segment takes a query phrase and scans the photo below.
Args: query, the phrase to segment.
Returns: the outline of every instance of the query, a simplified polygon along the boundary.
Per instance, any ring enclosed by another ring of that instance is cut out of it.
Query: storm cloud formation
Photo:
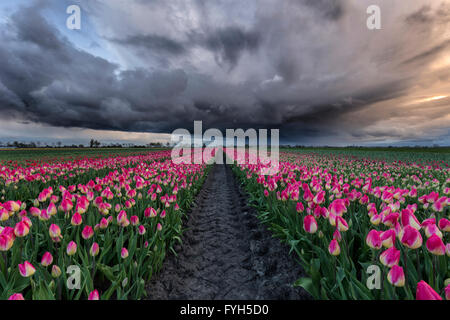
[[[0,19],[0,114],[3,119],[17,119],[63,127],[125,131],[169,133],[176,128],[192,128],[194,120],[203,120],[204,127],[229,128],[280,128],[282,140],[289,143],[360,144],[383,142],[449,142],[450,115],[449,81],[450,71],[450,1],[411,0],[407,2],[378,1],[382,11],[382,29],[371,31],[366,28],[367,8],[374,1],[270,0],[227,1],[183,0],[132,0],[125,2],[117,0],[92,0],[87,1],[71,1],[79,4],[90,28],[84,32],[94,36],[102,50],[95,52],[82,47],[83,33],[73,38],[65,26],[65,10],[52,7],[51,1],[39,1],[31,6],[16,7]],[[63,18],[59,20],[49,18],[48,12],[55,12]],[[439,100],[427,99],[433,96],[444,96]]]

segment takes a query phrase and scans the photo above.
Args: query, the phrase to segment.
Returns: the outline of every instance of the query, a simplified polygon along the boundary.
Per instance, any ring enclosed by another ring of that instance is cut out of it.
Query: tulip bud
[[[89,300],[100,300],[99,294],[97,290],[93,290],[93,291],[89,293],[88,301]]]
[[[144,235],[146,232],[146,230],[144,226],[142,225],[141,224],[138,228],[138,231],[140,235]]]
[[[314,234],[317,230],[318,228],[317,223],[314,217],[315,216],[310,215],[306,215],[303,222],[303,227],[306,232],[312,234]]]
[[[90,226],[85,226],[82,232],[82,235],[83,239],[87,240],[91,238],[94,234],[93,228]]]
[[[381,239],[380,236],[380,232],[376,230],[371,230],[367,236],[366,239],[366,244],[373,249],[380,249],[382,245]]]
[[[394,247],[391,247],[383,252],[380,256],[380,262],[384,265],[391,268],[395,265],[398,265],[400,258],[400,250],[398,250]]]
[[[73,226],[77,226],[81,224],[82,222],[82,217],[80,213],[76,212],[77,213],[74,213],[71,219],[71,223]]]
[[[53,278],[58,278],[61,274],[61,270],[57,265],[53,265],[52,268],[51,274]]]
[[[46,267],[52,264],[53,260],[53,258],[51,254],[49,253],[51,252],[45,252],[41,260],[41,265],[45,267]]]
[[[9,300],[25,300],[22,294],[20,293],[15,293],[11,295],[8,299]]]
[[[59,238],[61,235],[61,230],[59,226],[55,224],[52,224],[49,228],[49,234],[51,238]]]
[[[427,240],[426,245],[427,248],[432,254],[437,255],[445,255],[446,248],[441,238],[434,234]]]
[[[77,244],[73,241],[71,241],[67,246],[66,253],[67,251],[67,255],[71,256],[75,254],[77,250]]]
[[[139,218],[135,215],[134,215],[130,217],[130,221],[133,226],[135,226],[139,224]]]
[[[405,277],[404,273],[403,268],[397,265],[394,265],[390,270],[387,276],[388,281],[394,286],[399,287],[403,287],[405,284]]]
[[[340,247],[337,241],[338,240],[332,240],[329,245],[328,250],[330,254],[334,256],[338,256],[340,253]]]
[[[125,259],[127,258],[129,254],[127,249],[126,248],[122,248],[121,251],[121,256],[124,260]]]
[[[99,247],[98,243],[94,242],[91,247],[90,250],[90,255],[94,257],[98,255],[99,253]]]

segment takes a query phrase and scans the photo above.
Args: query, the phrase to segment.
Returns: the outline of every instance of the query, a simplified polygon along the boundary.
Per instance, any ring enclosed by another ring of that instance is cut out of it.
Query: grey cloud
[[[344,1],[290,0],[282,3],[269,0],[261,0],[250,4],[262,4],[250,16],[234,17],[220,23],[216,22],[217,9],[209,2],[196,1],[192,10],[199,10],[198,24],[189,22],[176,37],[162,32],[171,26],[155,30],[129,32],[127,36],[120,34],[109,38],[111,46],[117,46],[131,56],[140,58],[140,65],[126,68],[79,49],[50,23],[45,20],[38,8],[25,8],[14,14],[6,31],[0,31],[0,60],[8,62],[0,65],[0,115],[57,126],[128,131],[168,132],[180,127],[192,129],[193,120],[203,120],[204,127],[231,128],[280,128],[284,140],[311,141],[324,141],[347,137],[376,139],[382,136],[394,136],[405,139],[406,135],[375,128],[368,131],[365,127],[399,115],[387,108],[373,110],[375,104],[404,97],[412,88],[430,86],[449,77],[447,71],[427,77],[423,66],[448,48],[449,41],[442,41],[429,50],[424,47],[425,36],[419,34],[417,39],[397,43],[393,55],[380,50],[393,47],[384,45],[385,39],[370,38],[363,32],[345,30],[342,20],[351,13],[352,7]],[[426,10],[412,19],[421,24],[445,23],[443,8],[430,12]],[[218,1],[213,3],[226,13],[239,2]],[[440,111],[436,109],[423,117],[423,121],[435,120]],[[166,62],[160,65],[148,62],[147,56],[142,51]],[[138,3],[167,6],[167,2],[140,1]],[[401,61],[413,66],[399,65]],[[95,5],[101,6],[101,2],[93,1]],[[377,57],[382,57],[383,63],[378,62]]]
[[[183,44],[169,38],[158,35],[135,35],[124,39],[110,39],[110,40],[126,46],[128,45],[132,46],[141,47],[160,54],[168,54],[179,55],[185,53],[186,50]]]

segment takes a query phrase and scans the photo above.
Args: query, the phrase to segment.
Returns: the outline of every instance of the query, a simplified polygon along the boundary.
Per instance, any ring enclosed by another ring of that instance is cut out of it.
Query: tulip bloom
[[[73,241],[71,241],[67,246],[66,253],[67,251],[67,255],[71,256],[75,254],[77,250],[77,244]]]
[[[317,230],[318,228],[317,223],[314,217],[315,216],[309,215],[307,216],[305,216],[303,223],[303,227],[306,232],[312,234],[314,234]]]
[[[51,274],[53,278],[58,278],[61,274],[62,273],[60,268],[56,265],[53,265],[52,268]]]
[[[129,254],[127,249],[126,248],[122,248],[121,251],[121,256],[123,259],[127,258]]]
[[[446,300],[450,300],[450,284],[446,286],[445,290],[445,294]]]
[[[423,240],[421,235],[420,232],[411,226],[408,225],[401,230],[400,235],[400,240],[402,244],[411,249],[416,249],[422,246]]]
[[[403,268],[397,265],[394,265],[390,270],[387,276],[388,281],[394,286],[399,287],[403,287],[405,284],[405,277],[404,273]]]
[[[90,255],[94,257],[98,255],[99,253],[99,248],[100,250],[98,243],[94,242],[91,247],[90,250]]]
[[[133,226],[135,226],[139,224],[139,220],[138,216],[134,215],[130,217],[130,221]]]
[[[299,214],[300,213],[304,211],[304,207],[302,203],[301,202],[297,202],[296,206],[296,210]],[[265,191],[267,191],[266,189]]]
[[[11,295],[8,299],[9,300],[25,300],[22,294],[20,293],[15,293]]]
[[[445,255],[446,248],[441,238],[440,238],[436,235],[432,235],[426,242],[426,246],[429,252],[430,251],[432,254],[437,255]]]
[[[380,256],[380,262],[384,265],[390,268],[394,266],[394,265],[398,265],[400,258],[400,250],[398,250],[394,247],[391,247],[383,252]]]
[[[49,234],[52,239],[57,238],[59,238],[61,235],[61,230],[59,226],[55,224],[52,224],[49,228]]]
[[[159,222],[157,225],[157,230],[160,231],[162,230],[162,226]]]
[[[416,296],[416,300],[442,300],[442,297],[430,286],[424,281],[422,279],[417,285]]]
[[[329,245],[328,250],[330,254],[334,256],[338,256],[340,253],[340,247],[337,241],[338,240],[332,240]]]
[[[49,253],[51,252],[45,252],[41,260],[41,265],[45,267],[46,267],[52,264],[53,260],[53,256]]]
[[[100,229],[105,229],[107,228],[109,223],[107,219],[103,218],[102,218],[99,224]]]
[[[436,225],[437,224],[432,223],[430,224],[428,224],[424,227],[425,233],[428,238],[432,236],[432,235],[436,235],[441,238],[443,237],[443,235],[442,233]]]
[[[93,290],[93,291],[89,293],[88,301],[89,300],[100,300],[99,294],[97,290]]]
[[[342,199],[335,199],[330,205],[328,209],[328,211],[332,214],[336,216],[342,216],[346,211],[347,213],[347,209],[345,205],[345,201]]]
[[[450,232],[450,220],[443,218],[439,220],[439,227],[442,231],[446,232]]]
[[[80,213],[76,212],[77,213],[74,213],[71,219],[71,223],[73,226],[77,226],[81,224],[82,222],[82,217]]]
[[[19,271],[23,278],[24,277],[30,277],[34,274],[36,270],[32,264],[30,262],[26,261],[22,264],[20,264],[18,265]]]
[[[82,232],[82,235],[83,239],[87,240],[91,238],[94,234],[93,228],[90,226],[85,226]]]
[[[28,235],[30,229],[27,223],[23,222],[19,222],[15,225],[14,230],[14,232],[17,237],[24,237],[27,235]]]
[[[373,249],[380,249],[382,245],[381,239],[380,236],[380,232],[376,230],[371,230],[368,234],[366,238],[366,244]]]
[[[380,238],[382,242],[383,247],[388,248],[392,247],[394,245],[396,238],[396,233],[394,229],[390,229],[385,231],[380,234]]]
[[[140,235],[144,235],[146,232],[146,230],[144,226],[142,225],[141,224],[138,228],[138,232]]]

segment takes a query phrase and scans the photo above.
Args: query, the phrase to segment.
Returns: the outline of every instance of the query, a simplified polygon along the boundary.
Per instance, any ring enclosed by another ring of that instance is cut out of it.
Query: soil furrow
[[[229,167],[225,165],[215,165],[210,172],[202,190],[197,197],[194,205],[185,222],[186,230],[183,235],[183,245],[176,247],[177,255],[170,255],[165,261],[162,270],[147,286],[148,299],[187,299],[191,300],[228,299],[236,300],[247,299],[263,300],[270,299],[309,299],[309,295],[301,288],[292,288],[292,283],[303,275],[301,267],[288,252],[288,248],[272,236],[270,232],[258,221],[253,208],[248,208],[246,195],[242,192]]]

